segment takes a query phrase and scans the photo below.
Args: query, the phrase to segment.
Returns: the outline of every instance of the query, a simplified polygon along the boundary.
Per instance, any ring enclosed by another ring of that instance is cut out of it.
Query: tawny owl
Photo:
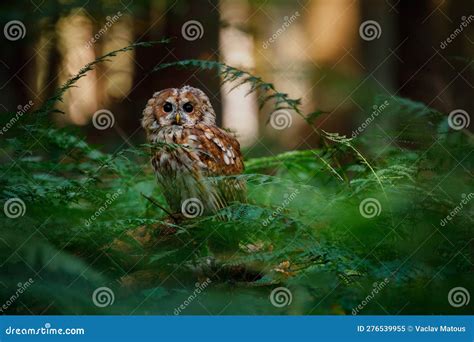
[[[183,206],[190,201],[197,201],[200,207],[198,214],[202,212],[213,213],[234,201],[243,201],[245,196],[245,183],[231,176],[242,173],[244,166],[239,143],[235,137],[215,125],[216,115],[208,97],[199,89],[189,86],[185,86],[181,88],[171,88],[156,92],[148,102],[143,112],[142,125],[146,132],[149,143],[157,147],[153,151],[151,161],[159,183],[163,189],[165,197],[171,209],[175,212],[183,212]]]

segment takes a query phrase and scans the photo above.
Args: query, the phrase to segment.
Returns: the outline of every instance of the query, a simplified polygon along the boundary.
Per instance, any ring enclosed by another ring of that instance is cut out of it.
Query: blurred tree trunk
[[[37,37],[35,29],[37,24],[33,18],[29,17],[25,14],[17,18],[13,18],[5,2],[0,6],[0,15],[2,19],[2,27],[0,43],[0,49],[2,53],[0,60],[0,110],[5,111],[16,112],[19,105],[23,106],[31,100],[38,102],[27,88],[32,86],[28,84],[29,69],[34,65],[34,56],[35,52],[32,47],[36,41]],[[22,22],[25,28],[25,32],[15,24],[16,30],[11,30],[12,39],[8,39],[4,34],[3,28],[12,20],[18,20]],[[23,33],[25,38],[19,38]]]
[[[136,27],[142,30],[135,32],[136,40],[141,41],[154,40],[173,37],[171,44],[158,46],[151,48],[137,50],[135,58],[136,62],[136,70],[133,89],[128,98],[133,100],[133,104],[125,99],[121,105],[119,111],[124,112],[124,106],[130,109],[130,114],[120,118],[120,125],[128,136],[139,128],[139,121],[141,117],[141,111],[137,112],[136,108],[144,108],[147,100],[158,90],[173,87],[180,87],[187,84],[200,88],[208,95],[218,115],[218,121],[221,122],[220,84],[219,79],[213,71],[199,72],[195,70],[177,70],[176,68],[163,70],[158,73],[147,75],[150,70],[158,64],[172,62],[183,59],[218,59],[219,13],[217,9],[217,0],[210,1],[192,1],[187,3],[171,1],[167,2],[166,6],[160,7],[158,3],[147,6],[140,13],[145,13],[145,17],[136,18],[137,23]],[[206,18],[205,22],[200,20],[204,30],[202,38],[191,41],[184,39],[181,33],[182,25],[190,20],[197,20],[197,18]],[[143,141],[143,133],[132,138],[137,141]]]
[[[51,37],[51,39],[46,47],[44,48],[47,53],[47,70],[45,78],[45,85],[44,89],[38,89],[41,93],[41,101],[44,101],[53,96],[57,88],[60,86],[57,80],[60,72],[59,68],[62,62],[60,53],[58,49],[58,37],[55,31],[57,22],[60,18],[59,12],[55,11],[50,19],[48,17],[48,22],[45,26],[44,32],[41,33],[47,37]],[[35,82],[41,82],[41,80],[36,79]],[[56,0],[53,4],[58,5]],[[34,70],[36,75],[38,70]],[[38,56],[35,58],[43,58]]]
[[[387,58],[390,53],[389,49],[394,50],[398,45],[396,42],[397,26],[396,18],[397,14],[386,1],[360,0],[361,20],[361,25],[364,21],[371,20],[378,22],[381,28],[381,33],[380,38],[368,41],[361,39],[361,53],[365,66],[369,72],[373,72],[373,76],[383,85],[382,91],[386,90],[391,91],[395,90],[397,85],[396,68],[397,59],[393,57]]]
[[[447,57],[449,64],[445,62],[446,67],[452,76],[448,81],[453,81],[451,95],[456,98],[449,109],[461,108],[467,111],[471,116],[471,122],[473,121],[474,109],[474,101],[472,101],[472,95],[474,91],[474,63],[472,62],[474,54],[474,22],[471,22],[464,30],[462,34],[455,39],[443,52],[443,56]],[[447,8],[447,15],[452,19],[454,23],[448,27],[447,31],[443,32],[443,36],[440,41],[444,41],[460,25],[463,20],[474,14],[474,1],[449,1]],[[458,56],[465,60],[457,61],[448,56]],[[474,132],[474,125],[471,123],[469,129]]]
[[[457,65],[455,61],[450,60],[450,56],[472,56],[472,44],[466,44],[467,31],[473,29],[469,26],[464,33],[460,35],[445,49],[441,49],[440,45],[462,22],[462,16],[468,16],[472,12],[466,11],[466,2],[460,1],[451,1],[447,2],[427,0],[402,0],[392,4],[383,1],[361,0],[361,22],[368,20],[377,20],[383,29],[380,39],[362,43],[362,54],[364,62],[370,72],[375,71],[374,76],[388,91],[393,91],[396,95],[409,98],[416,101],[420,101],[442,112],[447,113],[455,108],[473,108],[472,101],[462,101],[469,98],[469,92],[472,93],[472,72],[463,68],[467,64]],[[387,59],[391,49],[394,54]]]
[[[433,106],[440,105],[439,101],[434,99],[434,95],[439,94],[446,84],[443,75],[439,59],[434,48],[439,46],[439,41],[437,40],[436,27],[433,23],[438,23],[437,13],[433,13],[433,1],[427,0],[420,0],[415,2],[407,0],[401,0],[397,7],[399,13],[398,18],[399,44],[405,40],[397,53],[401,60],[398,66],[398,88],[401,96],[407,97],[415,100],[422,101],[427,104],[432,103]],[[445,98],[443,102],[449,99]]]

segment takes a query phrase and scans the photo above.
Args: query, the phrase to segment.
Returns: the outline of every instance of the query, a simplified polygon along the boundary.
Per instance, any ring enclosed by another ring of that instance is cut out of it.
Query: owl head
[[[200,123],[211,125],[215,125],[215,112],[208,98],[202,90],[189,86],[185,86],[181,88],[169,88],[156,92],[148,102],[146,107],[143,112],[142,125],[148,133],[158,130],[164,127],[176,125],[186,127],[192,127]]]

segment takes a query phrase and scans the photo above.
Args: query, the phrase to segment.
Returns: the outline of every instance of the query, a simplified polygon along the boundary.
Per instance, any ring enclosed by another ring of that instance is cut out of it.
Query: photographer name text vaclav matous
[[[455,326],[448,326],[443,325],[439,326],[415,326],[415,331],[418,332],[466,332],[466,328],[463,326],[459,327]]]

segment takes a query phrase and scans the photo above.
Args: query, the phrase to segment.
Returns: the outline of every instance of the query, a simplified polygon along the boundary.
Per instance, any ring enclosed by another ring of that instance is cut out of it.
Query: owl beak
[[[179,113],[180,112],[176,113],[175,120],[177,124],[180,124],[181,122],[181,117]]]

